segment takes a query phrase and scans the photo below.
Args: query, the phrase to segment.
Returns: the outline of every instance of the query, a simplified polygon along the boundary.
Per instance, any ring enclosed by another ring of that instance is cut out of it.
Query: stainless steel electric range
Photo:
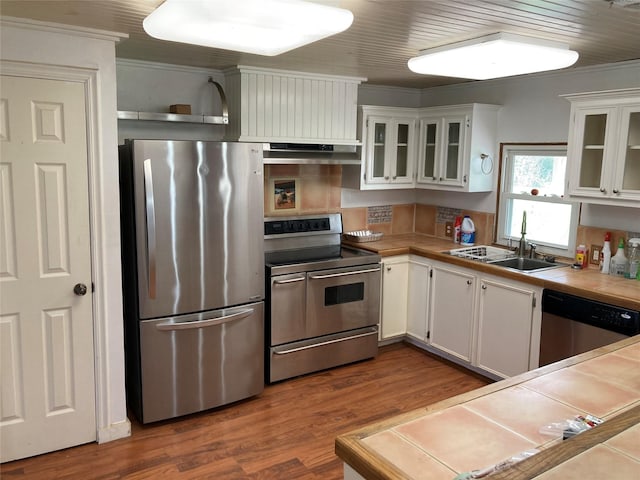
[[[378,327],[380,315],[381,269],[379,254],[341,246],[342,222],[340,213],[320,215],[264,218],[264,238],[266,273],[266,380],[272,382],[368,358],[374,357],[378,350]]]

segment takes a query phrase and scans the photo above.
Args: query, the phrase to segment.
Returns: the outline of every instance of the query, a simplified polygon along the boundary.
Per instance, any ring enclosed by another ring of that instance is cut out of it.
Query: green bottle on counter
[[[625,273],[628,268],[628,261],[624,251],[624,238],[619,238],[618,248],[615,254],[611,259],[610,266],[610,275],[616,276],[620,276],[624,277]]]

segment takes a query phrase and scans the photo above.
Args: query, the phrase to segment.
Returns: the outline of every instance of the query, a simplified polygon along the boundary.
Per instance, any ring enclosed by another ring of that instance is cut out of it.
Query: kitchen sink
[[[562,263],[548,262],[544,260],[529,258],[514,257],[514,258],[505,259],[486,262],[490,264],[519,271],[530,272],[534,272],[568,266]]]

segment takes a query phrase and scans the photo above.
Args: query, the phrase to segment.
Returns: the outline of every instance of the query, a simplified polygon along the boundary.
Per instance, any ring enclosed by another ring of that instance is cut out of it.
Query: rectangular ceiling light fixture
[[[421,51],[419,56],[412,58],[408,61],[409,69],[417,73],[431,75],[483,80],[557,69],[568,67],[577,61],[578,53],[569,49],[567,44],[507,33],[497,33],[490,35],[431,49]]]
[[[353,14],[348,10],[300,0],[167,0],[143,20],[143,29],[151,36],[159,39],[268,56],[274,56],[346,30],[353,23]]]

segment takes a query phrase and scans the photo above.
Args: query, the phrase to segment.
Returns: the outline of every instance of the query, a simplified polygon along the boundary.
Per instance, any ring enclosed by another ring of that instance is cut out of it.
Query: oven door
[[[379,264],[340,268],[310,272],[307,275],[306,337],[308,338],[375,325],[379,323],[380,312],[381,268]]]
[[[270,299],[269,303],[270,313],[270,345],[274,346],[298,340],[305,339],[305,316],[306,294],[306,274],[302,272],[293,274],[271,276]]]

